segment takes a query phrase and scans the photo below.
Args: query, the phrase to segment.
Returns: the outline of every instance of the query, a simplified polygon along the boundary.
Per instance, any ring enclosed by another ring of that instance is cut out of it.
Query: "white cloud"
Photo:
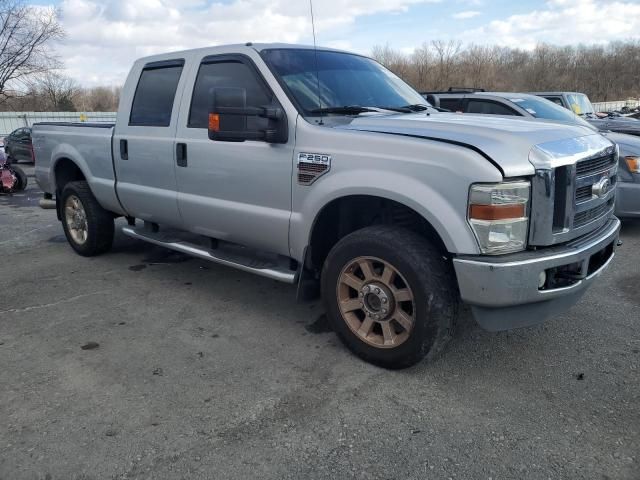
[[[472,10],[468,10],[466,11],[462,11],[454,14],[451,16],[455,19],[467,19],[475,17],[481,15],[481,11]]]
[[[479,28],[463,32],[458,38],[465,42],[493,44],[531,49],[540,42],[561,45],[584,43],[589,44],[605,43],[614,40],[640,39],[640,3],[634,1],[583,0],[551,0],[546,3],[544,8],[525,14],[513,15],[503,20],[495,20]]]
[[[211,45],[251,41],[312,43],[308,0],[61,0],[61,20],[68,37],[56,48],[66,66],[67,73],[84,85],[116,85],[123,83],[131,63],[138,57],[156,53]],[[529,13],[496,19],[479,28],[462,32],[442,32],[441,38],[451,37],[467,43],[497,44],[531,49],[538,42],[561,44],[600,43],[618,39],[640,38],[640,2],[636,0],[549,0],[538,9]],[[417,4],[437,3],[443,0],[315,0],[314,7],[319,44],[349,49],[354,45],[367,52],[373,44],[380,43],[381,33],[373,30],[369,33],[371,45],[365,49],[366,40],[350,38],[352,27],[358,18],[376,14],[403,14]],[[481,11],[482,0],[454,0],[460,11],[452,16],[458,19],[471,18]],[[419,39],[408,36],[404,38],[402,32],[394,34],[393,43],[397,45],[412,45],[435,37]],[[424,24],[424,18],[415,17],[415,25]]]
[[[99,84],[121,84],[132,62],[138,57],[155,53],[227,43],[262,42],[311,42],[311,31],[309,5],[307,1],[267,0],[234,0],[228,2],[197,0],[63,0],[60,6],[62,23],[68,36],[57,50],[65,62],[67,73],[84,85]],[[382,13],[404,13],[410,6],[422,3],[437,3],[442,0],[323,0],[314,2],[316,30],[320,34],[353,24],[357,17]],[[333,39],[330,44],[334,46],[350,46],[348,39]]]

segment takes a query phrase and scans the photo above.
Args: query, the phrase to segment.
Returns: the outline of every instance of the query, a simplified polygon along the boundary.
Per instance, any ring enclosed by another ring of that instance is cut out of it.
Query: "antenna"
[[[317,85],[318,105],[320,118],[319,125],[324,125],[322,118],[322,110],[321,96],[319,75],[318,56],[315,28],[313,5],[312,0],[309,0],[311,16],[312,28],[314,45],[315,65]]]

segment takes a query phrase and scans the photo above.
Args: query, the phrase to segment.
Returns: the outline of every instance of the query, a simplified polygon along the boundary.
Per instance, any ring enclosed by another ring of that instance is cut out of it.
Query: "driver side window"
[[[227,87],[242,88],[246,90],[246,107],[262,107],[272,103],[272,95],[266,89],[257,76],[256,72],[246,64],[239,61],[220,61],[218,62],[202,63],[198,72],[191,101],[188,124],[188,128],[207,128],[209,107],[212,96],[213,88]],[[268,120],[258,117],[247,117],[247,129],[258,130],[266,128]]]

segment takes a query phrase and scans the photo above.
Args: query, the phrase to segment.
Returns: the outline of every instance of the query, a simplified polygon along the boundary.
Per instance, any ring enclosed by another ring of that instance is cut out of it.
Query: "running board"
[[[236,252],[230,252],[221,247],[214,250],[196,244],[161,232],[154,232],[130,226],[124,226],[121,231],[127,236],[206,260],[279,281],[292,284],[297,281],[297,273],[274,261],[266,261],[257,257],[253,258],[245,252],[239,254],[238,250],[248,250],[235,245]]]

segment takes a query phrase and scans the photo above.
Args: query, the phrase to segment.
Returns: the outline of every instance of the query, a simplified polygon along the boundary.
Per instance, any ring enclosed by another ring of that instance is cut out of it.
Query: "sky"
[[[531,49],[539,42],[561,45],[574,44],[599,44],[617,40],[640,39],[640,0],[341,0],[313,0],[318,44],[369,54],[374,45],[387,45],[408,53],[425,42],[454,39],[467,44],[490,44]],[[308,0],[53,0],[35,0],[33,4],[58,8],[66,39],[54,47],[65,64],[65,73],[85,86],[122,84],[131,64],[136,58],[151,54],[218,44],[272,41],[311,44],[313,40]]]

